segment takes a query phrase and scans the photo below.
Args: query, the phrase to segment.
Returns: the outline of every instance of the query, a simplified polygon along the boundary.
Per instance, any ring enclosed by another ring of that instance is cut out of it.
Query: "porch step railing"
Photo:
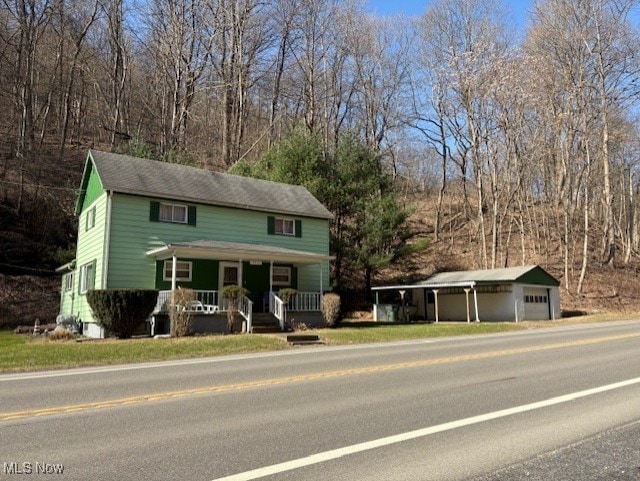
[[[251,334],[252,330],[252,319],[253,303],[248,297],[244,296],[242,298],[238,299],[238,303],[237,308],[239,313],[244,317],[247,322],[247,328],[246,332]]]
[[[277,296],[274,292],[270,292],[269,311],[278,319],[281,330],[284,330],[284,303],[282,299]]]

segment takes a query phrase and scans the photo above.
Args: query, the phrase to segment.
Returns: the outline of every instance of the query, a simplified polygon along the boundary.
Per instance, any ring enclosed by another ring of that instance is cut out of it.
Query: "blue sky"
[[[410,15],[418,15],[424,12],[430,0],[368,0],[368,5],[370,10],[380,15],[392,15],[398,13],[402,13]],[[517,23],[524,26],[526,22],[527,15],[527,11],[533,4],[533,0],[504,0],[506,4],[510,7]]]

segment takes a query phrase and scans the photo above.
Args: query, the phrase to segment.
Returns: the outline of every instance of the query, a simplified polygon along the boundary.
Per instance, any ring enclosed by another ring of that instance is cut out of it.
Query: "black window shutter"
[[[150,221],[155,222],[159,222],[160,203],[155,201],[151,201],[150,204]]]
[[[270,235],[274,235],[275,233],[275,217],[271,216],[268,216],[268,234]]]
[[[196,206],[189,205],[188,208],[188,224],[194,226],[196,225]]]
[[[295,237],[302,237],[302,221],[300,220],[295,220]]]

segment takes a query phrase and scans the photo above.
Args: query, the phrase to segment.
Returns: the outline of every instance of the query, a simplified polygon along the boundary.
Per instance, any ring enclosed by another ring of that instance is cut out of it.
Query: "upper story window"
[[[74,276],[73,272],[68,272],[70,273],[65,274],[64,281],[64,289],[65,291],[69,291],[73,289],[73,284]]]
[[[86,229],[84,230],[88,230],[94,227],[95,225],[96,210],[95,205],[93,208],[87,211],[86,218]]]
[[[159,220],[165,222],[181,223],[185,224],[187,223],[188,215],[187,206],[183,205],[176,204],[172,204],[160,203]]]
[[[295,236],[295,224],[294,220],[290,219],[279,218],[275,218],[275,234]]]
[[[151,201],[150,206],[150,221],[171,223],[186,224],[194,226],[196,225],[196,206],[166,202]]]
[[[279,235],[301,237],[302,235],[302,220],[280,217],[268,216],[268,234],[273,235]]]

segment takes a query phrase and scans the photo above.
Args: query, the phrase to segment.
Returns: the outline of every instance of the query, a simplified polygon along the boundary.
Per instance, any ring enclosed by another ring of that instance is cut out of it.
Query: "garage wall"
[[[478,293],[478,308],[480,321],[513,321],[515,318],[515,303],[512,292],[506,292],[502,293]],[[439,314],[439,320],[444,321],[467,321],[466,298],[465,294],[438,294]],[[473,322],[476,319],[473,292],[472,290],[469,294],[469,301],[470,317]]]

